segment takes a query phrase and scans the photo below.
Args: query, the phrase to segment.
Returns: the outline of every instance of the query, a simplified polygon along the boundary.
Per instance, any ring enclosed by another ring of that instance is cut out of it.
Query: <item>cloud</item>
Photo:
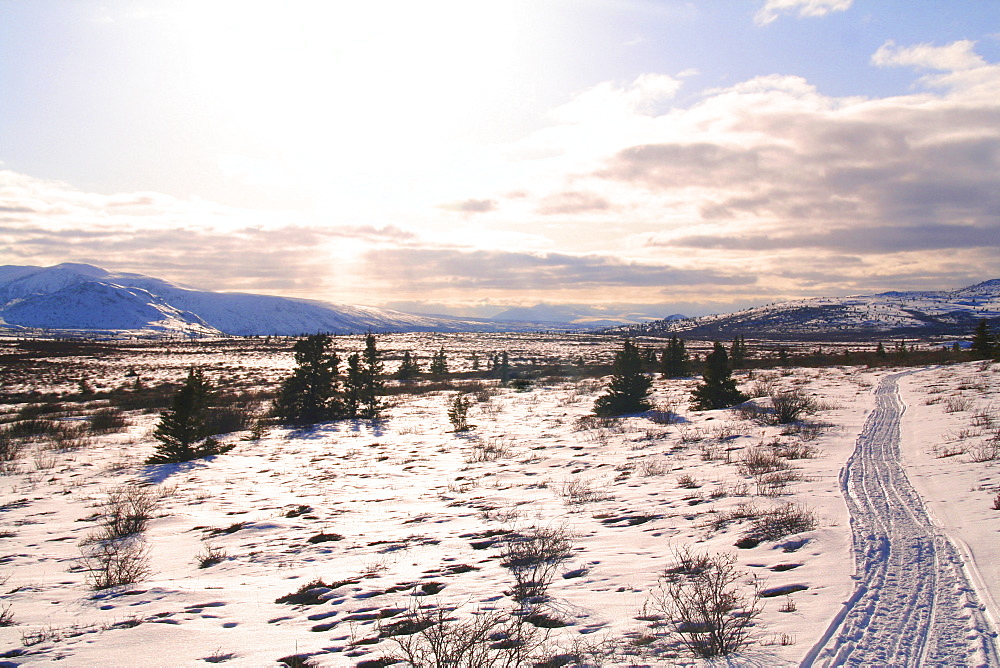
[[[934,250],[980,248],[1000,248],[1000,221],[992,225],[982,226],[935,224],[892,226],[859,229],[846,227],[832,230],[783,235],[750,234],[738,235],[698,235],[684,236],[662,241],[652,237],[646,243],[653,247],[683,247],[707,249],[770,251],[790,249],[807,250],[820,249],[864,255]]]
[[[497,202],[493,199],[469,199],[445,205],[441,208],[464,213],[485,213],[493,211],[497,209]]]
[[[575,255],[563,253],[534,253],[464,249],[396,248],[369,251],[365,257],[374,277],[391,285],[405,284],[412,290],[431,290],[446,289],[520,291],[543,290],[590,290],[609,287],[656,288],[664,289],[673,286],[733,285],[751,283],[755,280],[753,276],[728,274],[708,269],[684,269],[661,264],[643,264],[605,255]]]
[[[554,194],[543,198],[538,207],[538,212],[544,215],[574,214],[608,211],[612,205],[604,198],[592,193],[584,192],[569,191]]]
[[[976,42],[969,40],[960,40],[944,46],[935,46],[925,43],[907,47],[897,46],[893,40],[888,40],[871,56],[872,64],[881,67],[903,66],[942,71],[960,71],[986,66],[986,61],[973,51]]]
[[[767,0],[765,4],[755,15],[754,20],[757,25],[767,25],[774,21],[782,14],[795,14],[799,17],[821,17],[837,11],[845,11],[851,7],[853,0]]]

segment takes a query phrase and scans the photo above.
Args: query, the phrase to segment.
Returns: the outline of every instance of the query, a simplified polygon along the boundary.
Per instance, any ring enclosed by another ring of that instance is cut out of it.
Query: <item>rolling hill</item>
[[[627,334],[662,335],[677,333],[692,338],[710,339],[742,336],[780,340],[857,340],[915,336],[967,336],[981,319],[985,319],[996,327],[1000,322],[1000,279],[993,279],[971,286],[951,291],[884,292],[879,294],[844,297],[804,299],[782,302],[731,313],[676,320],[663,320],[608,330]]]

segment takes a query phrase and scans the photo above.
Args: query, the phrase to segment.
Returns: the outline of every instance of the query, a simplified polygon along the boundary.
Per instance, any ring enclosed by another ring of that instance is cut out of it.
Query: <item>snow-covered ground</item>
[[[851,530],[839,476],[875,403],[873,390],[892,369],[836,367],[757,372],[740,378],[744,390],[801,388],[821,403],[801,428],[760,425],[731,410],[698,412],[687,407],[694,380],[655,380],[655,400],[663,411],[604,423],[588,417],[603,384],[587,378],[544,379],[526,391],[480,385],[469,418],[473,431],[454,434],[446,412],[456,392],[394,395],[385,420],[378,423],[343,421],[295,431],[276,428],[257,441],[229,435],[236,448],[224,455],[180,465],[143,466],[154,445],[155,414],[131,413],[127,433],[90,437],[82,447],[60,451],[45,441],[33,442],[0,479],[0,614],[7,608],[16,625],[0,627],[1,659],[11,665],[166,665],[224,662],[234,665],[276,665],[281,657],[307,656],[318,665],[349,666],[391,654],[397,645],[378,634],[378,622],[402,615],[414,603],[460,606],[458,618],[486,609],[513,610],[511,573],[500,564],[505,532],[550,528],[571,535],[573,551],[551,584],[543,612],[566,625],[549,630],[553,654],[588,644],[604,664],[683,665],[698,661],[671,654],[650,617],[658,578],[685,546],[711,553],[733,553],[742,569],[760,579],[767,596],[751,645],[734,660],[740,665],[797,665],[819,640],[855,589]],[[1000,489],[997,461],[971,462],[999,429],[992,399],[1000,386],[999,366],[973,363],[923,370],[900,378],[902,451],[907,473],[933,517],[969,556],[982,601],[1000,601],[1000,564],[995,540],[1000,514],[991,507]],[[157,491],[158,507],[144,535],[151,573],[137,584],[96,593],[88,587],[80,545],[95,530],[99,503],[112,487],[147,484]],[[134,365],[148,383],[154,368],[178,381],[186,364],[205,362],[212,374],[286,373],[291,354],[267,348],[231,359],[176,348],[168,354],[151,347],[138,356],[88,368],[92,385],[122,384],[122,370]],[[616,345],[583,339],[412,337],[382,338],[384,351],[448,349],[453,360],[515,347],[517,359],[609,359]],[[754,515],[788,503],[816,518],[815,528],[737,549]],[[755,448],[814,456],[790,459],[793,480],[780,490],[763,490],[740,463]],[[328,587],[313,605],[275,602],[319,579]],[[198,567],[210,550],[223,557],[215,566]],[[667,425],[661,418],[668,408],[678,417]]]

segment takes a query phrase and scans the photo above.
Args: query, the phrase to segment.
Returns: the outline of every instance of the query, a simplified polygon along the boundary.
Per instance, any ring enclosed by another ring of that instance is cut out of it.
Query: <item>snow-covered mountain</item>
[[[90,265],[65,263],[51,267],[0,266],[0,328],[22,330],[128,332],[137,334],[238,335],[296,335],[319,332],[342,334],[372,331],[490,331],[519,328],[480,320],[414,315],[378,308],[254,294],[209,292],[179,285],[157,278],[131,273],[113,273]]]
[[[674,332],[697,338],[724,338],[739,335],[762,338],[847,340],[856,339],[940,335],[957,336],[968,335],[979,321],[985,319],[995,326],[1000,324],[1000,279],[995,279],[952,291],[893,292],[837,298],[819,298],[788,301],[749,309],[733,313],[678,320],[663,320],[621,329],[630,333],[658,335]]]

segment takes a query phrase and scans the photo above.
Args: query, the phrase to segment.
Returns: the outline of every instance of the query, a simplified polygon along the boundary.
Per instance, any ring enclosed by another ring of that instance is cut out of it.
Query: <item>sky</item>
[[[142,273],[205,289],[265,293],[425,312],[488,316],[515,305],[583,304],[662,315],[722,312],[792,298],[962,287],[1000,275],[1000,4],[991,0],[588,0],[182,1],[0,0],[0,264],[45,266],[71,261]]]

